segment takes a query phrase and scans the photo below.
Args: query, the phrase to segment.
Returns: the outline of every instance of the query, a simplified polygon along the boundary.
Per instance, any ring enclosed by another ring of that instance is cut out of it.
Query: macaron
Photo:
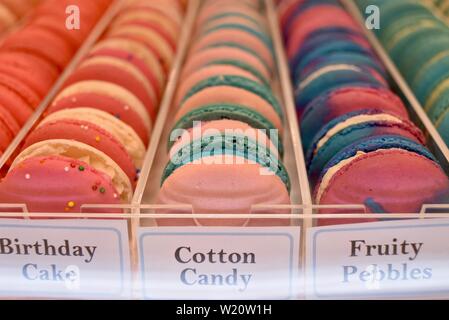
[[[32,115],[34,111],[32,106],[15,90],[11,90],[11,86],[7,85],[0,85],[0,105],[1,105],[8,109],[8,110],[20,126],[23,126],[31,115]]]
[[[287,171],[274,155],[267,149],[263,149],[254,141],[244,136],[238,136],[232,135],[220,135],[221,139],[215,140],[215,144],[208,139],[193,141],[173,156],[164,171],[161,186],[157,200],[158,204],[183,205],[191,205],[193,209],[184,213],[225,213],[229,214],[256,213],[282,213],[286,210],[271,208],[257,210],[254,206],[286,205],[290,204],[289,194],[290,184]],[[289,221],[273,218],[268,221],[252,219],[231,219],[221,220],[191,219],[187,218],[176,221],[158,221],[158,225],[173,223],[180,225],[204,225],[237,226],[266,225],[271,222],[275,225],[288,225]],[[242,143],[243,153],[235,153],[235,141]],[[215,150],[213,154],[207,151],[212,146]]]
[[[155,54],[162,63],[166,74],[169,72],[174,60],[175,55],[174,51],[166,39],[157,32],[149,28],[143,26],[135,25],[127,25],[116,29],[112,29],[107,32],[106,37],[111,38],[129,39],[140,42],[142,44],[143,44]]]
[[[158,32],[169,42],[174,50],[179,38],[179,27],[176,23],[169,19],[163,14],[155,10],[135,10],[128,10],[117,16],[111,24],[110,28],[119,28],[126,25],[141,25],[146,27],[151,28]]]
[[[315,200],[318,205],[335,205],[364,204],[368,213],[415,213],[420,211],[423,204],[442,203],[448,197],[449,179],[431,153],[423,146],[406,138],[395,136],[378,136],[361,141],[346,148],[334,156],[325,169],[315,190]],[[378,219],[337,219],[321,219],[319,225],[331,225],[374,221]],[[319,213],[338,213],[343,211],[337,209],[327,210],[322,209]]]
[[[100,56],[98,57],[92,57],[85,60],[79,66],[66,81],[64,86],[67,87],[77,82],[90,80],[105,81],[121,86],[134,94],[145,106],[148,113],[153,121],[156,117],[158,107],[156,94],[150,83],[141,71],[131,63],[118,58],[112,57]]]
[[[5,30],[15,23],[15,22],[18,18],[10,8],[6,5],[0,2],[0,31],[4,31]]]
[[[295,88],[296,104],[298,115],[301,119],[304,110],[313,99],[332,90],[344,87],[363,85],[373,87],[385,87],[385,83],[380,81],[373,73],[373,71],[366,68],[349,64],[328,64],[316,69],[315,70],[304,75],[299,79],[297,87]]]
[[[105,39],[96,44],[89,52],[89,56],[110,56],[118,58],[125,59],[129,62],[133,63],[145,76],[151,83],[154,89],[158,99],[161,99],[166,80],[166,76],[161,63],[156,55],[150,50],[142,44],[136,41],[129,39],[120,39],[108,38],[110,39]]]
[[[25,204],[30,212],[55,213],[74,213],[83,212],[81,205],[109,204],[116,205],[121,203],[118,193],[109,177],[83,161],[59,156],[45,156],[28,158],[10,171],[0,183],[0,203],[9,203]],[[118,213],[122,211],[112,208],[107,209],[96,209],[92,211],[100,213]]]
[[[433,102],[434,97],[441,89],[445,80],[449,77],[449,70],[447,70],[447,66],[449,66],[449,50],[447,50],[438,55],[432,59],[422,67],[411,84],[411,86],[415,93],[417,97],[423,105],[430,104]]]
[[[187,76],[179,86],[177,90],[176,95],[174,102],[175,105],[179,105],[182,99],[192,87],[208,78],[216,76],[224,75],[239,76],[247,78],[260,83],[260,80],[254,74],[250,72],[245,70],[237,60],[233,64],[233,61],[227,61],[223,60],[220,64],[220,60],[209,65],[204,66]]]
[[[52,32],[43,28],[29,26],[7,37],[1,45],[1,49],[16,52],[22,52],[35,54],[39,57],[44,59],[55,65],[61,72],[70,61],[74,53],[73,49],[68,41]],[[44,43],[47,45],[42,45]]]
[[[95,148],[104,153],[117,163],[126,174],[132,183],[136,182],[137,174],[137,161],[139,161],[141,166],[142,159],[131,158],[130,153],[130,146],[125,146],[124,143],[129,142],[129,138],[125,140],[125,136],[122,130],[126,130],[126,127],[118,127],[118,125],[123,125],[119,122],[113,122],[109,119],[105,117],[101,118],[97,117],[95,113],[87,114],[82,114],[73,108],[71,112],[65,110],[54,113],[43,120],[35,130],[33,130],[24,143],[24,148],[39,142],[55,139],[61,139],[74,140],[88,145]],[[80,111],[85,111],[86,107],[77,110]]]
[[[264,33],[241,24],[222,24],[203,31],[201,35],[191,48],[189,52],[194,52],[211,45],[215,43],[226,42],[231,42],[243,45],[258,53],[265,63],[270,69],[274,69],[274,61],[273,46],[269,37]]]
[[[280,104],[276,97],[264,86],[255,81],[243,77],[222,75],[206,79],[194,86],[183,99],[176,115],[174,119],[178,120],[187,113],[199,107],[210,104],[225,103],[242,105],[257,111],[272,123],[281,133],[283,130],[283,112]]]
[[[167,1],[158,1],[136,0],[132,0],[127,2],[129,3],[129,8],[141,10],[155,10],[161,12],[181,26],[183,19],[182,13],[182,9],[178,1],[171,1],[168,4]]]
[[[83,107],[88,107],[104,111],[122,121],[132,128],[141,139],[144,145],[148,145],[150,135],[152,128],[152,122],[143,104],[133,93],[122,87],[109,82],[94,80],[77,82],[67,87],[58,94],[49,107],[46,113],[49,114],[65,109],[69,109]]]
[[[22,163],[27,159],[53,157],[61,157],[68,158],[74,161],[80,161],[109,177],[116,192],[117,198],[125,203],[129,203],[132,197],[133,191],[131,183],[128,177],[120,167],[109,157],[104,153],[88,145],[77,141],[62,139],[54,139],[52,140],[47,140],[36,143],[21,151],[14,161],[10,169],[10,172],[17,168],[22,167]],[[49,180],[54,178],[46,172],[46,167],[41,167],[42,174],[47,173]],[[83,165],[76,167],[80,172],[84,172],[85,167]],[[31,192],[29,201],[31,201],[36,197]],[[66,196],[74,196],[68,193],[69,189],[65,189]],[[95,184],[92,184],[90,188],[91,192]],[[70,170],[70,165],[65,170]],[[101,189],[96,191],[101,193]],[[71,183],[76,184],[75,180]]]
[[[330,4],[324,4],[322,5],[313,6],[305,10],[295,17],[295,20],[288,32],[290,33],[288,37],[287,52],[289,59],[292,58],[302,45],[304,40],[313,32],[321,28],[330,27],[342,27],[356,31],[360,31],[360,27],[356,23],[343,8]]]
[[[276,140],[281,156],[283,152],[282,147],[282,139],[278,136],[279,130],[262,114],[256,110],[242,105],[223,103],[219,104],[209,104],[196,108],[182,116],[175,124],[173,130],[182,129],[184,130],[193,128],[198,123],[227,119],[245,123],[256,129],[264,130],[267,134],[270,133],[270,139]],[[170,144],[174,140],[170,140],[169,146]]]
[[[264,79],[268,82],[271,77],[273,70],[268,67],[258,55],[258,54],[248,49],[244,46],[226,43],[219,46],[211,46],[196,52],[188,57],[181,73],[181,81],[187,76],[201,67],[212,63],[215,61],[220,61],[227,60],[238,61],[247,65]]]
[[[175,126],[171,134],[169,148],[169,155],[174,156],[181,148],[190,144],[193,138],[197,138],[201,137],[203,139],[209,137],[213,139],[215,135],[219,135],[238,132],[244,134],[244,136],[256,141],[259,146],[269,149],[273,154],[274,156],[279,157],[279,148],[274,140],[270,139],[268,131],[262,129],[258,129],[244,122],[230,119],[222,119],[220,120],[200,121],[195,126],[184,128]]]
[[[409,119],[408,111],[400,98],[388,89],[384,88],[358,87],[353,87],[349,86],[331,91],[324,95],[318,97],[311,102],[305,110],[300,124],[303,147],[307,150],[309,147],[313,138],[324,125],[335,119],[348,113],[360,110],[381,110],[398,116],[403,119]]]
[[[8,110],[4,107],[0,105],[0,152],[5,151],[20,130],[20,126]]]
[[[126,151],[131,159],[136,169],[140,170],[143,164],[143,160],[145,155],[146,149],[143,143],[132,128],[122,121],[111,115],[103,111],[91,108],[82,107],[80,108],[66,109],[48,115],[40,124],[43,125],[50,122],[54,122],[60,120],[76,120],[93,123],[97,127],[101,128],[104,134],[108,134],[114,138]],[[84,128],[86,139],[90,139],[88,144],[100,148],[102,145],[101,135],[98,140],[96,135],[88,136],[87,133],[92,133],[90,128]],[[113,152],[108,151],[107,153],[113,154]],[[101,130],[95,130],[99,132]]]
[[[347,146],[365,138],[384,135],[395,135],[407,138],[421,144],[425,144],[425,139],[423,133],[412,123],[395,115],[389,114],[383,111],[375,110],[361,110],[350,112],[331,121],[322,128],[315,136],[306,153],[306,159],[310,180],[313,186],[315,184],[324,168],[334,155]]]

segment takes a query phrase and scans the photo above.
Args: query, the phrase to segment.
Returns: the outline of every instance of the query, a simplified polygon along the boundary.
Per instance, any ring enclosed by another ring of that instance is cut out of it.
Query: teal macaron
[[[449,77],[449,52],[445,52],[439,59],[435,59],[430,63],[425,65],[419,72],[411,84],[411,86],[420,102],[425,105],[433,91],[440,83]]]
[[[211,77],[199,83],[192,88],[190,90],[183,99],[181,104],[199,92],[207,88],[219,86],[227,86],[239,88],[250,92],[258,96],[264,100],[271,105],[281,120],[283,120],[284,116],[282,108],[279,102],[272,92],[269,88],[257,82],[250,79],[244,77],[238,76],[222,75],[224,76],[217,76]]]
[[[178,169],[187,164],[208,156],[227,155],[242,157],[247,160],[252,161],[269,170],[278,176],[282,181],[290,193],[291,187],[291,182],[287,171],[282,162],[267,148],[259,144],[247,136],[235,134],[221,134],[220,136],[204,137],[193,141],[188,144],[183,146],[173,155],[164,170],[161,181],[161,187],[169,176]]]

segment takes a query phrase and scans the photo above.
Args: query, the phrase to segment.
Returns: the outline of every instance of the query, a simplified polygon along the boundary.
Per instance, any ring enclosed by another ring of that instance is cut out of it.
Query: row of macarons
[[[364,205],[367,212],[378,213],[419,212],[423,204],[444,202],[449,192],[449,179],[432,154],[425,146],[425,137],[419,128],[411,121],[404,103],[390,88],[388,74],[364,35],[363,30],[336,0],[313,1],[309,0],[286,1],[279,6],[280,19],[284,32],[295,91],[296,104],[309,177],[314,191],[315,204],[328,205]],[[337,221],[329,220],[324,224],[332,224]],[[335,213],[339,210],[332,210],[325,213]]]
[[[165,1],[153,0],[130,0],[125,2],[100,39],[91,49],[67,79],[62,88],[46,111],[43,118],[25,140],[20,153],[15,159],[9,171],[0,184],[0,203],[25,203],[31,212],[80,212],[83,205],[130,203],[143,161],[160,101],[174,59],[184,12],[182,4],[176,0]]]
[[[24,26],[11,33],[5,38],[0,46],[0,153],[5,150],[21,128],[35,110],[83,42],[103,13],[109,4],[109,0],[92,1],[82,0],[71,1],[65,0],[44,0],[30,13]],[[66,17],[66,7],[73,3],[77,4],[81,10],[89,11],[89,15],[85,14],[80,17],[83,28],[79,30],[68,30],[65,23]]]
[[[157,204],[172,205],[188,205],[187,213],[251,213],[254,205],[290,205],[290,179],[282,161],[282,138],[284,127],[283,108],[272,87],[276,69],[276,60],[263,2],[256,0],[208,0],[201,3],[190,46],[180,77],[173,104],[174,116],[171,120],[172,132],[168,146],[169,159],[162,176],[161,187],[157,199]],[[249,222],[237,219],[218,221],[208,221],[196,222],[202,224],[241,225]],[[177,223],[193,225],[193,220],[167,221],[170,225]],[[164,221],[158,221],[161,226]]]
[[[0,34],[7,32],[9,28],[13,27],[23,18],[31,12],[34,7],[38,5],[41,0],[0,0]]]
[[[374,1],[379,7],[384,18],[382,30],[375,31],[380,40],[401,72],[437,129],[446,143],[449,144],[449,24],[439,19],[429,7],[418,1],[406,0],[399,0],[392,3],[388,3]],[[364,1],[358,3],[363,6]]]

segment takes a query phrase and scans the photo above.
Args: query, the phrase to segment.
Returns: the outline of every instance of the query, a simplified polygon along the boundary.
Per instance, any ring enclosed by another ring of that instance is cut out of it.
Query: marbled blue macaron
[[[376,57],[371,56],[367,53],[352,51],[344,51],[339,52],[331,52],[326,55],[320,55],[316,57],[311,56],[304,60],[298,67],[293,76],[296,83],[301,76],[301,75],[308,72],[308,70],[315,69],[321,65],[326,64],[331,58],[333,64],[348,64],[368,68],[373,71],[377,73],[376,75],[382,78],[387,83],[389,78],[387,72],[383,66]]]
[[[347,86],[369,85],[373,87],[386,87],[385,83],[373,75],[373,70],[363,67],[347,64],[335,64],[329,63],[327,64],[321,65],[316,69],[302,76],[297,83],[295,90],[295,100],[298,116],[301,117],[304,110],[310,102],[320,95],[335,89]]]
[[[349,145],[367,137],[383,135],[399,135],[414,140],[415,142],[423,144],[425,140],[423,133],[411,122],[384,111],[370,109],[372,110],[358,110],[339,117],[331,121],[318,132],[314,138],[312,143],[306,153],[306,160],[310,179],[313,185],[316,183],[322,171],[335,154]]]

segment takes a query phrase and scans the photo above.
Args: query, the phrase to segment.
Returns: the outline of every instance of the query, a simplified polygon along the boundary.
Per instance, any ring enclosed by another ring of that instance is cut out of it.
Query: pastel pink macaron
[[[130,39],[138,42],[144,45],[154,53],[162,63],[165,73],[168,74],[174,61],[175,53],[173,49],[165,38],[155,30],[138,25],[127,25],[119,28],[109,30],[106,35],[106,37],[111,38]]]
[[[118,27],[129,22],[136,22],[140,21],[156,23],[168,34],[176,43],[179,37],[179,31],[181,26],[168,17],[164,14],[156,10],[150,8],[145,10],[137,9],[128,9],[124,11],[116,17],[113,21],[112,27]]]
[[[157,203],[168,207],[172,206],[176,209],[160,209],[157,213],[174,213],[185,214],[186,218],[166,219],[158,219],[156,223],[160,226],[272,226],[283,226],[291,224],[289,220],[272,218],[260,219],[245,218],[223,219],[190,218],[189,214],[208,214],[212,213],[221,214],[285,214],[289,211],[280,207],[290,204],[290,200],[285,172],[269,173],[261,164],[236,155],[232,155],[223,150],[223,155],[208,156],[205,152],[202,157],[196,161],[188,162],[175,166],[169,163],[165,169],[162,186],[157,199]],[[221,120],[206,123],[201,129],[201,137],[196,136],[194,130],[188,132],[185,140],[181,140],[173,147],[173,151],[178,150],[182,146],[192,146],[193,141],[208,140],[207,135],[208,130],[218,135],[229,130],[234,133],[228,133],[231,140],[235,137],[243,138],[250,128],[245,124],[238,121]],[[171,159],[175,159],[177,152],[171,152]],[[276,162],[276,155],[272,155],[270,159]],[[270,141],[266,137],[263,141]],[[275,208],[271,206],[280,206]]]
[[[254,55],[240,48],[226,46],[221,47],[212,47],[201,50],[189,56],[183,68],[181,75],[181,84],[183,79],[201,67],[214,61],[219,60],[238,60],[245,62],[256,70],[266,79],[271,79],[272,70]]]
[[[164,14],[171,19],[181,26],[183,19],[183,10],[181,4],[176,0],[161,0],[157,1],[135,0],[128,0],[128,8],[132,9],[143,10],[155,10]]]
[[[274,68],[274,60],[272,52],[265,42],[255,35],[240,28],[229,28],[225,25],[223,28],[219,27],[214,28],[213,30],[202,34],[191,47],[190,52],[192,54],[217,43],[230,42],[236,43],[247,47],[258,54],[271,70]]]
[[[156,94],[150,83],[141,71],[131,63],[115,57],[106,57],[100,56],[86,59],[65,82],[65,87],[81,81],[94,80],[110,82],[123,87],[134,94],[145,106],[151,118],[155,120],[158,108]]]
[[[157,100],[160,101],[165,83],[165,76],[163,68],[154,53],[147,49],[146,47],[135,41],[127,39],[109,39],[102,41],[92,48],[87,57],[99,57],[103,56],[110,57],[114,57],[130,63],[140,70],[153,87]]]
[[[24,149],[36,143],[48,140],[57,139],[65,139],[78,141],[91,146],[104,153],[117,163],[129,178],[133,184],[136,180],[136,169],[130,156],[124,146],[116,137],[113,133],[107,131],[106,126],[97,125],[92,121],[88,121],[79,119],[55,113],[43,121],[27,138],[24,144]]]
[[[31,157],[12,169],[0,183],[0,203],[17,204],[25,204],[30,212],[55,213],[75,213],[82,212],[82,205],[106,204],[117,205],[121,203],[118,193],[109,177],[82,161],[60,156]],[[95,212],[120,213],[122,210],[110,209],[95,209]]]
[[[257,112],[265,117],[274,127],[278,129],[281,136],[283,131],[283,120],[280,114],[282,112],[275,107],[274,103],[280,108],[277,99],[267,91],[261,93],[266,87],[244,77],[222,75],[217,77],[211,77],[197,84],[183,99],[175,116],[175,121],[179,121],[186,114],[198,108],[212,104],[218,104],[223,103],[235,105],[244,106]]]
[[[248,4],[232,1],[220,1],[222,2],[212,4],[208,6],[203,7],[197,17],[196,22],[197,26],[203,25],[209,19],[215,15],[222,13],[233,12],[237,12],[241,14],[244,14],[258,21],[262,22],[263,20],[262,16],[259,10],[247,5]]]
[[[163,23],[156,22],[136,19],[133,20],[124,21],[119,24],[113,23],[110,28],[110,30],[118,29],[123,28],[127,26],[137,26],[157,32],[163,38],[173,51],[176,51],[177,39],[176,35],[173,35],[170,31],[165,28]]]
[[[72,85],[67,87],[58,94],[47,110],[46,114],[50,114],[65,109],[70,109],[82,107],[88,107],[104,111],[122,121],[132,128],[142,140],[145,145],[148,145],[150,135],[152,128],[152,122],[144,106],[136,96],[126,89],[122,87],[109,82],[93,80],[94,81],[85,81],[77,82]]]
[[[181,102],[182,98],[186,95],[188,91],[198,83],[210,77],[224,75],[232,75],[245,77],[254,81],[259,82],[261,81],[258,78],[249,72],[236,66],[230,65],[224,65],[215,64],[202,67],[189,75],[182,82],[179,86],[175,98],[174,103],[177,107]]]

